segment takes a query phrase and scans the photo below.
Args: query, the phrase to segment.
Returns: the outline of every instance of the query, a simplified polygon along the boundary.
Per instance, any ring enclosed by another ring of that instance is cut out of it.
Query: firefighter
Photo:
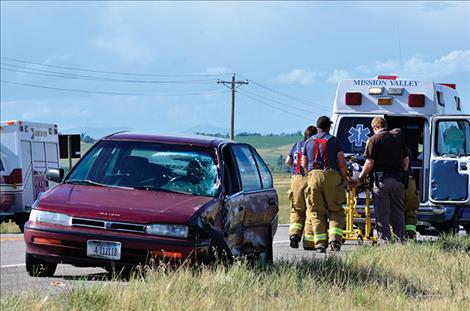
[[[326,252],[329,240],[329,246],[332,251],[339,251],[342,243],[343,229],[345,221],[345,215],[342,205],[345,199],[345,193],[347,181],[351,181],[348,175],[343,150],[337,138],[329,134],[332,123],[328,117],[322,116],[317,119],[317,125],[318,133],[310,138],[305,144],[302,160],[302,165],[308,173],[307,202],[307,218],[312,224],[314,234],[313,239],[315,250],[322,253]]]
[[[307,186],[307,176],[301,164],[301,160],[303,153],[304,145],[305,141],[318,132],[314,126],[309,126],[304,132],[304,139],[294,144],[286,160],[286,165],[290,167],[292,175],[290,188],[288,192],[288,196],[290,203],[290,221],[289,232],[290,246],[293,248],[298,248],[303,231],[303,245],[304,249],[313,249],[313,234],[310,222],[306,221],[306,214],[305,193]]]

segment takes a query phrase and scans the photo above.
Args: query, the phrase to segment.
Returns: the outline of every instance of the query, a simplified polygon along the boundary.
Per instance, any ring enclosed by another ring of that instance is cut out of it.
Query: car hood
[[[43,195],[39,202],[39,208],[51,211],[61,212],[74,217],[97,219],[145,224],[162,222],[163,223],[186,223],[202,206],[211,201],[215,201],[214,198],[185,194],[107,187],[80,185],[61,184],[55,188],[50,190]]]

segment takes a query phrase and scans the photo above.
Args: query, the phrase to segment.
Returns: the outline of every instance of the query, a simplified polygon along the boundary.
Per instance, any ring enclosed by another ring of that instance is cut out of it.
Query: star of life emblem
[[[366,143],[369,137],[370,132],[369,128],[365,127],[365,129],[363,124],[357,124],[356,127],[351,127],[348,132],[351,134],[348,138],[348,139],[351,144],[352,144],[353,142],[356,147],[361,147],[363,143]]]

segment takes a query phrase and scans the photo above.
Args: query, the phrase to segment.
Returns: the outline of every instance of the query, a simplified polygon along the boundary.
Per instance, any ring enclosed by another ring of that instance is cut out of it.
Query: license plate
[[[121,259],[121,243],[119,242],[102,241],[96,240],[87,240],[87,256],[97,258],[117,260]]]

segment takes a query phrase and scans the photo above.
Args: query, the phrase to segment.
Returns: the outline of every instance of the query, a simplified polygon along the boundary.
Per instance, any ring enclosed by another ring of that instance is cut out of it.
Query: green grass
[[[405,245],[390,245],[379,247],[362,247],[344,256],[332,256],[325,260],[281,261],[268,268],[253,268],[240,262],[228,267],[218,265],[207,267],[184,267],[177,269],[161,268],[147,273],[145,277],[135,277],[127,283],[115,281],[106,284],[100,283],[85,286],[85,283],[61,293],[44,297],[33,293],[26,297],[2,296],[0,306],[4,310],[229,310],[470,310],[470,254],[465,251],[470,242],[470,237],[446,237],[435,243],[412,243]]]
[[[301,136],[237,136],[234,140],[240,143],[247,143],[251,145],[257,149],[275,148],[287,145],[291,145],[304,138]]]

